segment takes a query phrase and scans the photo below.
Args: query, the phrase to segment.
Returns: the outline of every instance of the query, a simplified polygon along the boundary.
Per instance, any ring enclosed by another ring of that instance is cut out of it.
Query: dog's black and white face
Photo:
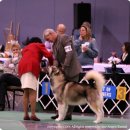
[[[50,76],[51,87],[52,85],[54,89],[54,85],[56,87],[60,85],[58,84],[62,85],[60,84],[64,84],[65,80],[65,76],[63,71],[61,70],[62,69],[55,66],[51,66],[48,68],[49,78]]]

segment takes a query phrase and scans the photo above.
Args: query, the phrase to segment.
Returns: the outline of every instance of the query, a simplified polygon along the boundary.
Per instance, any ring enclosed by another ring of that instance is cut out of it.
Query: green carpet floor
[[[73,128],[77,129],[82,128],[105,128],[109,129],[108,128],[114,129],[115,128],[117,130],[117,129],[128,130],[130,125],[130,119],[119,118],[115,118],[105,117],[103,122],[99,124],[95,124],[94,125],[93,120],[95,120],[95,116],[73,115],[73,120],[69,121],[63,121],[57,122],[49,118],[55,114],[45,113],[37,113],[37,116],[42,120],[39,122],[29,121],[25,121],[27,122],[26,124],[23,120],[23,112],[11,111],[1,111],[0,114],[0,130],[31,130],[27,128],[24,124],[24,122],[26,125],[29,124],[31,122],[31,123],[35,123],[40,124],[40,127],[43,127],[49,123],[49,129],[51,130],[51,126],[53,130],[53,127],[57,126],[59,128],[65,126],[69,128]]]

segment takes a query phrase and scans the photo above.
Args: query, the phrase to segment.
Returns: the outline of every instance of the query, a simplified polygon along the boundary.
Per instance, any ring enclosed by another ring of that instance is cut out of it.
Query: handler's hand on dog
[[[42,67],[41,70],[42,72],[47,73],[48,71],[47,67]]]

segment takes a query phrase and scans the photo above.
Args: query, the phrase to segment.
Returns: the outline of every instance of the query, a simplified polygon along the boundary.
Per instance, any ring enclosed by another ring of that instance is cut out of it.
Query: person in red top
[[[26,44],[22,51],[22,57],[20,61],[19,60],[18,71],[20,78],[23,90],[24,90],[23,100],[24,118],[22,119],[27,120],[29,120],[40,121],[39,117],[38,119],[35,113],[36,103],[36,92],[37,82],[40,72],[40,64],[43,57],[43,56],[47,58],[48,58],[49,64],[52,65],[53,63],[53,57],[50,51],[49,53],[45,46],[42,42],[40,38],[36,37],[32,37]],[[29,117],[28,108],[29,103],[30,101],[31,109],[31,117]]]

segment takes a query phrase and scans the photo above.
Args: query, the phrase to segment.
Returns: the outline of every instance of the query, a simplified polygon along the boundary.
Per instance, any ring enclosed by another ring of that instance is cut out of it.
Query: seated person
[[[130,64],[130,42],[124,42],[123,46],[122,47],[122,52],[123,52],[121,56],[121,62],[119,63],[124,64]]]
[[[5,46],[2,44],[0,44],[0,58],[8,58],[8,56],[5,52]]]
[[[16,76],[18,76],[17,69],[18,63],[21,55],[20,54],[20,46],[17,42],[16,44],[13,44],[11,50],[12,54],[12,58],[9,59],[11,60],[6,61],[4,65],[4,72],[0,77],[0,111],[3,111],[5,108],[5,96],[7,92],[7,87],[10,86],[16,86],[20,87],[21,85],[20,79]]]

